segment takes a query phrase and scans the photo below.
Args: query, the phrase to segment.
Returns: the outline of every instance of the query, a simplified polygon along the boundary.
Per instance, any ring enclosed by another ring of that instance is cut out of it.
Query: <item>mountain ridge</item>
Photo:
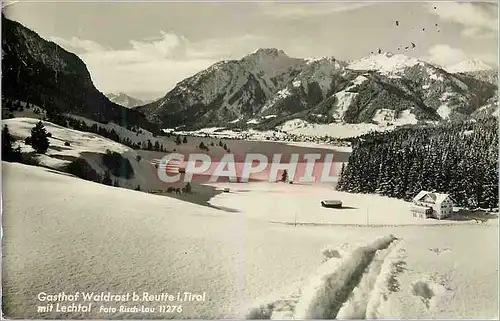
[[[131,125],[157,131],[157,127],[148,121],[142,113],[124,107],[112,102],[94,86],[90,73],[81,59],[76,55],[68,51],[51,41],[45,40],[32,30],[15,21],[9,19],[2,15],[2,100],[7,101],[19,100],[34,104],[47,111],[49,115],[55,115],[70,113],[86,117],[101,122],[113,122],[125,126]]]
[[[292,117],[320,123],[338,122],[349,123],[376,122],[383,118],[389,122],[397,120],[402,115],[414,117],[419,121],[435,121],[471,118],[477,110],[486,105],[496,104],[496,84],[469,73],[452,74],[444,68],[419,59],[399,54],[387,53],[373,54],[354,61],[341,61],[332,56],[319,58],[291,58],[282,50],[274,48],[261,48],[237,60],[228,60],[217,62],[206,69],[181,81],[163,97],[151,103],[138,107],[150,120],[168,128],[185,125],[189,127],[218,126],[229,124],[234,127],[247,127],[252,123],[256,128],[265,123],[277,125]],[[475,83],[470,89],[466,83]]]
[[[37,33],[2,15],[3,83],[3,99],[28,101],[53,113],[71,113],[102,122],[114,122],[125,126],[132,125],[156,131],[158,127],[169,128],[181,126],[196,128],[226,125],[238,128],[274,128],[290,119],[301,119],[313,123],[383,123],[390,125],[403,117],[413,122],[440,121],[471,118],[493,114],[498,106],[497,74],[490,70],[484,70],[486,65],[476,59],[465,65],[474,67],[461,72],[450,73],[446,68],[408,56],[385,52],[350,61],[339,60],[332,56],[317,58],[297,58],[288,56],[283,50],[275,48],[260,48],[238,59],[220,61],[181,81],[162,97],[151,102],[144,102],[124,94],[110,95],[113,100],[120,99],[124,101],[113,102],[94,86],[89,72],[81,59],[52,42],[41,38]]]
[[[106,97],[111,101],[117,104],[128,108],[132,108],[143,105],[149,102],[151,102],[151,100],[142,100],[134,97],[126,93],[122,92],[114,93],[110,92],[105,94]]]

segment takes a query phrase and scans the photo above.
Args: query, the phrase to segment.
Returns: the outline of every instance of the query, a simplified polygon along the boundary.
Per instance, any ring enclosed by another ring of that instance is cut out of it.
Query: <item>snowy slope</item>
[[[466,72],[471,72],[485,70],[490,70],[494,69],[493,67],[489,65],[478,59],[469,59],[471,60],[467,60],[445,67],[446,70],[451,73]]]
[[[154,294],[183,291],[207,294],[205,302],[182,302],[183,312],[166,316],[176,318],[227,318],[256,317],[289,318],[298,317],[445,318],[498,318],[498,226],[493,224],[416,227],[365,228],[361,227],[293,226],[269,223],[261,219],[251,219],[263,207],[247,206],[241,213],[228,213],[165,197],[100,185],[51,172],[45,169],[17,164],[2,163],[4,190],[3,232],[4,316],[14,318],[165,318],[165,314],[156,312],[147,314],[127,312],[107,314],[98,311],[101,305],[113,307],[139,305],[132,302],[94,302],[91,313],[74,312],[70,313],[54,312],[42,314],[36,312],[38,293],[88,291],[121,294],[134,291]],[[153,302],[140,302],[139,306],[158,306]],[[314,193],[302,198],[318,199]],[[293,193],[288,199],[299,197]],[[289,184],[279,184],[287,189]]]
[[[46,154],[37,156],[42,165],[57,169],[70,163],[73,158],[81,157],[83,153],[103,153],[107,150],[122,153],[132,150],[128,147],[96,134],[70,129],[43,120],[43,124],[47,132],[51,133],[53,137],[49,137],[50,146]],[[14,118],[2,120],[2,125],[7,125],[11,134],[17,139],[23,141],[19,143],[23,152],[33,152],[32,147],[23,143],[25,138],[31,136],[31,130],[40,120],[31,118]],[[69,142],[71,146],[65,146],[65,142]]]
[[[254,183],[242,185],[227,184],[219,183],[214,185],[221,188],[230,187],[234,193],[229,194],[225,193],[215,196],[210,202],[214,205],[232,208],[245,213],[250,217],[261,220],[285,223],[347,225],[394,226],[437,225],[470,224],[475,222],[460,220],[424,220],[412,217],[410,210],[411,204],[402,200],[377,195],[363,194],[354,194],[336,191],[333,186],[327,184],[321,185],[299,184],[295,178],[295,184],[291,185],[276,183]],[[319,202],[325,199],[340,199],[348,209],[342,210],[331,209],[321,207]],[[334,163],[333,176],[339,175],[341,164]],[[245,210],[246,206],[252,210]]]
[[[300,74],[295,77],[294,81],[300,82],[301,86],[303,86],[307,93],[308,88],[307,84],[317,83],[324,98],[329,90],[330,92],[333,75],[344,72],[345,63],[337,60],[333,57],[326,57],[321,59],[309,60],[306,67],[304,67]]]
[[[243,316],[246,312],[245,307],[263,295],[299,284],[311,274],[322,260],[321,249],[324,244],[335,243],[340,237],[326,233],[317,234],[315,230],[296,230],[247,220],[239,214],[222,212],[169,198],[104,186],[49,172],[40,168],[4,163],[4,256],[5,284],[4,293],[13,304],[4,310],[8,316],[29,317],[39,316],[33,308],[36,304],[36,294],[42,291],[53,293],[61,291],[111,291],[117,293],[133,291],[153,293],[187,291],[201,293],[206,290],[208,301],[201,303],[185,303],[181,318],[218,318]],[[95,312],[84,317],[102,317],[106,315]],[[113,317],[127,317],[135,314],[117,313]],[[18,266],[32,266],[28,271]],[[30,202],[23,201],[29,196]]]
[[[257,78],[267,97],[270,97],[282,83],[288,81],[288,73],[295,68],[300,67],[304,63],[302,59],[291,58],[286,55],[284,51],[272,48],[260,48],[250,54],[244,57],[241,61],[247,71],[248,69],[252,75],[258,76]],[[280,77],[284,77],[280,82],[276,83],[276,80]]]
[[[49,139],[50,146],[45,154],[36,154],[33,148],[29,145],[24,145],[24,138],[31,136],[31,130],[39,120],[30,118],[14,118],[1,121],[3,124],[7,125],[11,134],[19,141],[15,143],[20,146],[23,153],[31,153],[33,158],[37,160],[40,165],[58,170],[62,170],[76,158],[83,158],[99,175],[103,175],[108,169],[102,162],[102,155],[108,150],[119,153],[130,162],[134,173],[133,177],[127,179],[123,177],[116,177],[111,174],[112,179],[119,183],[120,187],[131,188],[136,188],[139,184],[143,190],[150,190],[158,187],[161,183],[157,178],[153,165],[146,161],[137,161],[137,152],[126,146],[96,134],[92,133],[75,130],[64,127],[45,121],[43,123],[46,130],[53,135]],[[110,123],[108,124],[98,124],[109,129],[114,129],[122,138],[130,136],[136,138],[140,137],[125,129],[115,124]],[[93,121],[83,118],[78,118],[92,124]],[[66,146],[64,142],[69,142],[71,146]],[[147,135],[147,130],[141,135]]]

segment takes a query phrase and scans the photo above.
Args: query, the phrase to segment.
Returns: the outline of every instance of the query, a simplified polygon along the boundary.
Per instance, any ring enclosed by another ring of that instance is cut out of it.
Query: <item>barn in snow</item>
[[[414,217],[423,218],[427,218],[431,217],[439,219],[445,218],[451,215],[453,211],[453,201],[448,194],[444,194],[426,191],[421,191],[413,198],[413,202],[411,210]]]

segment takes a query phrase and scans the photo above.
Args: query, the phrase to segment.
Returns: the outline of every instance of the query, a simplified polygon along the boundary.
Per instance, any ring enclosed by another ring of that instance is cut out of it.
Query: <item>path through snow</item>
[[[251,319],[332,319],[336,318],[347,319],[365,319],[369,303],[372,310],[374,309],[374,302],[379,302],[371,297],[380,295],[380,291],[375,288],[378,279],[388,255],[397,247],[398,241],[394,236],[390,235],[377,239],[366,245],[355,248],[348,253],[343,249],[339,251],[331,249],[322,251],[328,259],[319,268],[317,272],[302,289],[294,292],[287,298],[282,298],[273,302],[251,309],[246,318]]]

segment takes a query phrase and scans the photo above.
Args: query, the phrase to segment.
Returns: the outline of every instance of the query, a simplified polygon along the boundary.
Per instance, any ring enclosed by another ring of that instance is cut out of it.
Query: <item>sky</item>
[[[333,2],[202,2],[181,2],[137,1],[133,2],[75,1],[33,1],[25,0],[10,2],[4,2],[5,15],[35,31],[41,36],[76,54],[86,63],[96,87],[103,92],[124,92],[141,99],[153,99],[163,96],[179,82],[218,61],[226,59],[239,59],[258,48],[280,48],[293,58],[333,56],[340,60],[357,60],[379,50],[404,54],[445,66],[469,59],[477,58],[491,65],[498,65],[498,2],[412,2],[403,0],[398,2],[341,1]],[[417,46],[411,50],[403,49],[412,42]]]

